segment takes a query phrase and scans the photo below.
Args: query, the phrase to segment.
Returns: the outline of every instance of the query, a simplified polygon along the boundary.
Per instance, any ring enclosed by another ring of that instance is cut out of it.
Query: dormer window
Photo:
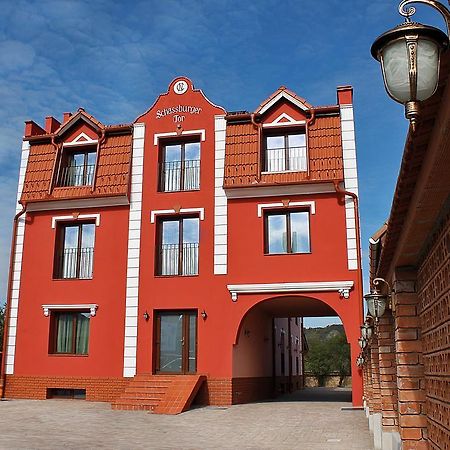
[[[64,148],[57,184],[58,187],[81,186],[92,185],[94,180],[96,157],[96,146],[77,147],[75,148]]]
[[[306,136],[304,131],[296,132],[276,133],[266,134],[264,139],[265,141],[264,171],[268,172],[303,171],[307,171],[307,155]]]

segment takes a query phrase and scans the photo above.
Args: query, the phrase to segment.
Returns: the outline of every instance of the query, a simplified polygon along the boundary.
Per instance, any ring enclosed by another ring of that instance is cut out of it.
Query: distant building
[[[176,413],[166,399],[184,396],[182,410],[195,396],[198,402],[219,405],[246,402],[303,387],[302,316],[341,316],[354,360],[358,353],[359,324],[362,320],[356,156],[351,87],[338,88],[338,104],[316,108],[282,86],[254,112],[229,113],[209,101],[187,78],[179,77],[134,124],[106,126],[80,108],[75,114],[65,114],[62,123],[49,116],[43,129],[32,121],[26,123],[21,163],[8,310],[4,371],[6,397],[43,399],[62,395],[114,402],[116,408],[144,408]],[[353,362],[353,404],[362,405],[362,374]]]
[[[450,268],[450,110],[449,60],[448,54],[444,61],[437,93],[423,104],[416,131],[410,130],[407,137],[401,166],[388,223],[373,236],[370,243],[370,280],[381,277],[387,280],[393,290],[391,305],[375,326],[375,332],[366,350],[366,361],[364,365],[364,395],[370,426],[374,434],[375,449],[450,449]]]

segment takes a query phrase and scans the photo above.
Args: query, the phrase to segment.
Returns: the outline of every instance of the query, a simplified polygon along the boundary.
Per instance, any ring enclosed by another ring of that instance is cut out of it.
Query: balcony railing
[[[63,279],[91,279],[93,274],[93,267],[94,247],[84,247],[82,248],[65,248],[62,252],[59,258],[57,269],[55,274],[56,278]]]
[[[88,185],[92,185],[94,177],[95,165],[75,165],[71,166],[66,166],[61,168],[58,180],[57,187],[81,186]]]
[[[198,275],[198,265],[199,243],[184,243],[181,248],[178,244],[162,244],[160,251],[160,275]]]
[[[200,160],[186,160],[182,161],[171,161],[162,163],[160,167],[161,181],[161,190],[165,192],[181,191],[194,190],[198,190],[200,186]]]
[[[266,171],[269,172],[297,171],[306,171],[307,169],[306,147],[291,147],[287,149],[283,147],[284,148],[276,148],[266,149]]]

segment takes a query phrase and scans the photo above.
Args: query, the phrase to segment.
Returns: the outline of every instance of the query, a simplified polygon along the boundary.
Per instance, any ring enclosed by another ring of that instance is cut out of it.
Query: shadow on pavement
[[[299,390],[289,394],[284,394],[270,400],[273,402],[351,402],[352,401],[351,388],[336,388],[317,387],[313,388],[306,388],[302,390]]]

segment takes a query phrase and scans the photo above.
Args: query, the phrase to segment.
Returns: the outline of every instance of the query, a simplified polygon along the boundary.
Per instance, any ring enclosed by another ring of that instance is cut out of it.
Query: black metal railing
[[[292,171],[307,171],[306,147],[291,147],[287,148],[281,147],[283,148],[276,148],[266,149],[266,171],[271,172],[280,172],[289,170]]]
[[[180,248],[179,244],[162,244],[160,251],[160,275],[198,275],[198,265],[199,243],[183,243],[182,247]]]
[[[80,186],[89,185],[93,183],[95,169],[95,165],[72,165],[70,166],[61,167],[57,183],[58,187]]]
[[[200,160],[185,160],[183,161],[173,161],[161,163],[160,167],[161,181],[160,185],[161,187],[161,191],[166,192],[190,190],[197,190],[200,186]]]
[[[66,248],[60,253],[56,273],[56,278],[65,279],[91,279],[93,274],[93,267],[94,247],[83,247],[81,248]]]

